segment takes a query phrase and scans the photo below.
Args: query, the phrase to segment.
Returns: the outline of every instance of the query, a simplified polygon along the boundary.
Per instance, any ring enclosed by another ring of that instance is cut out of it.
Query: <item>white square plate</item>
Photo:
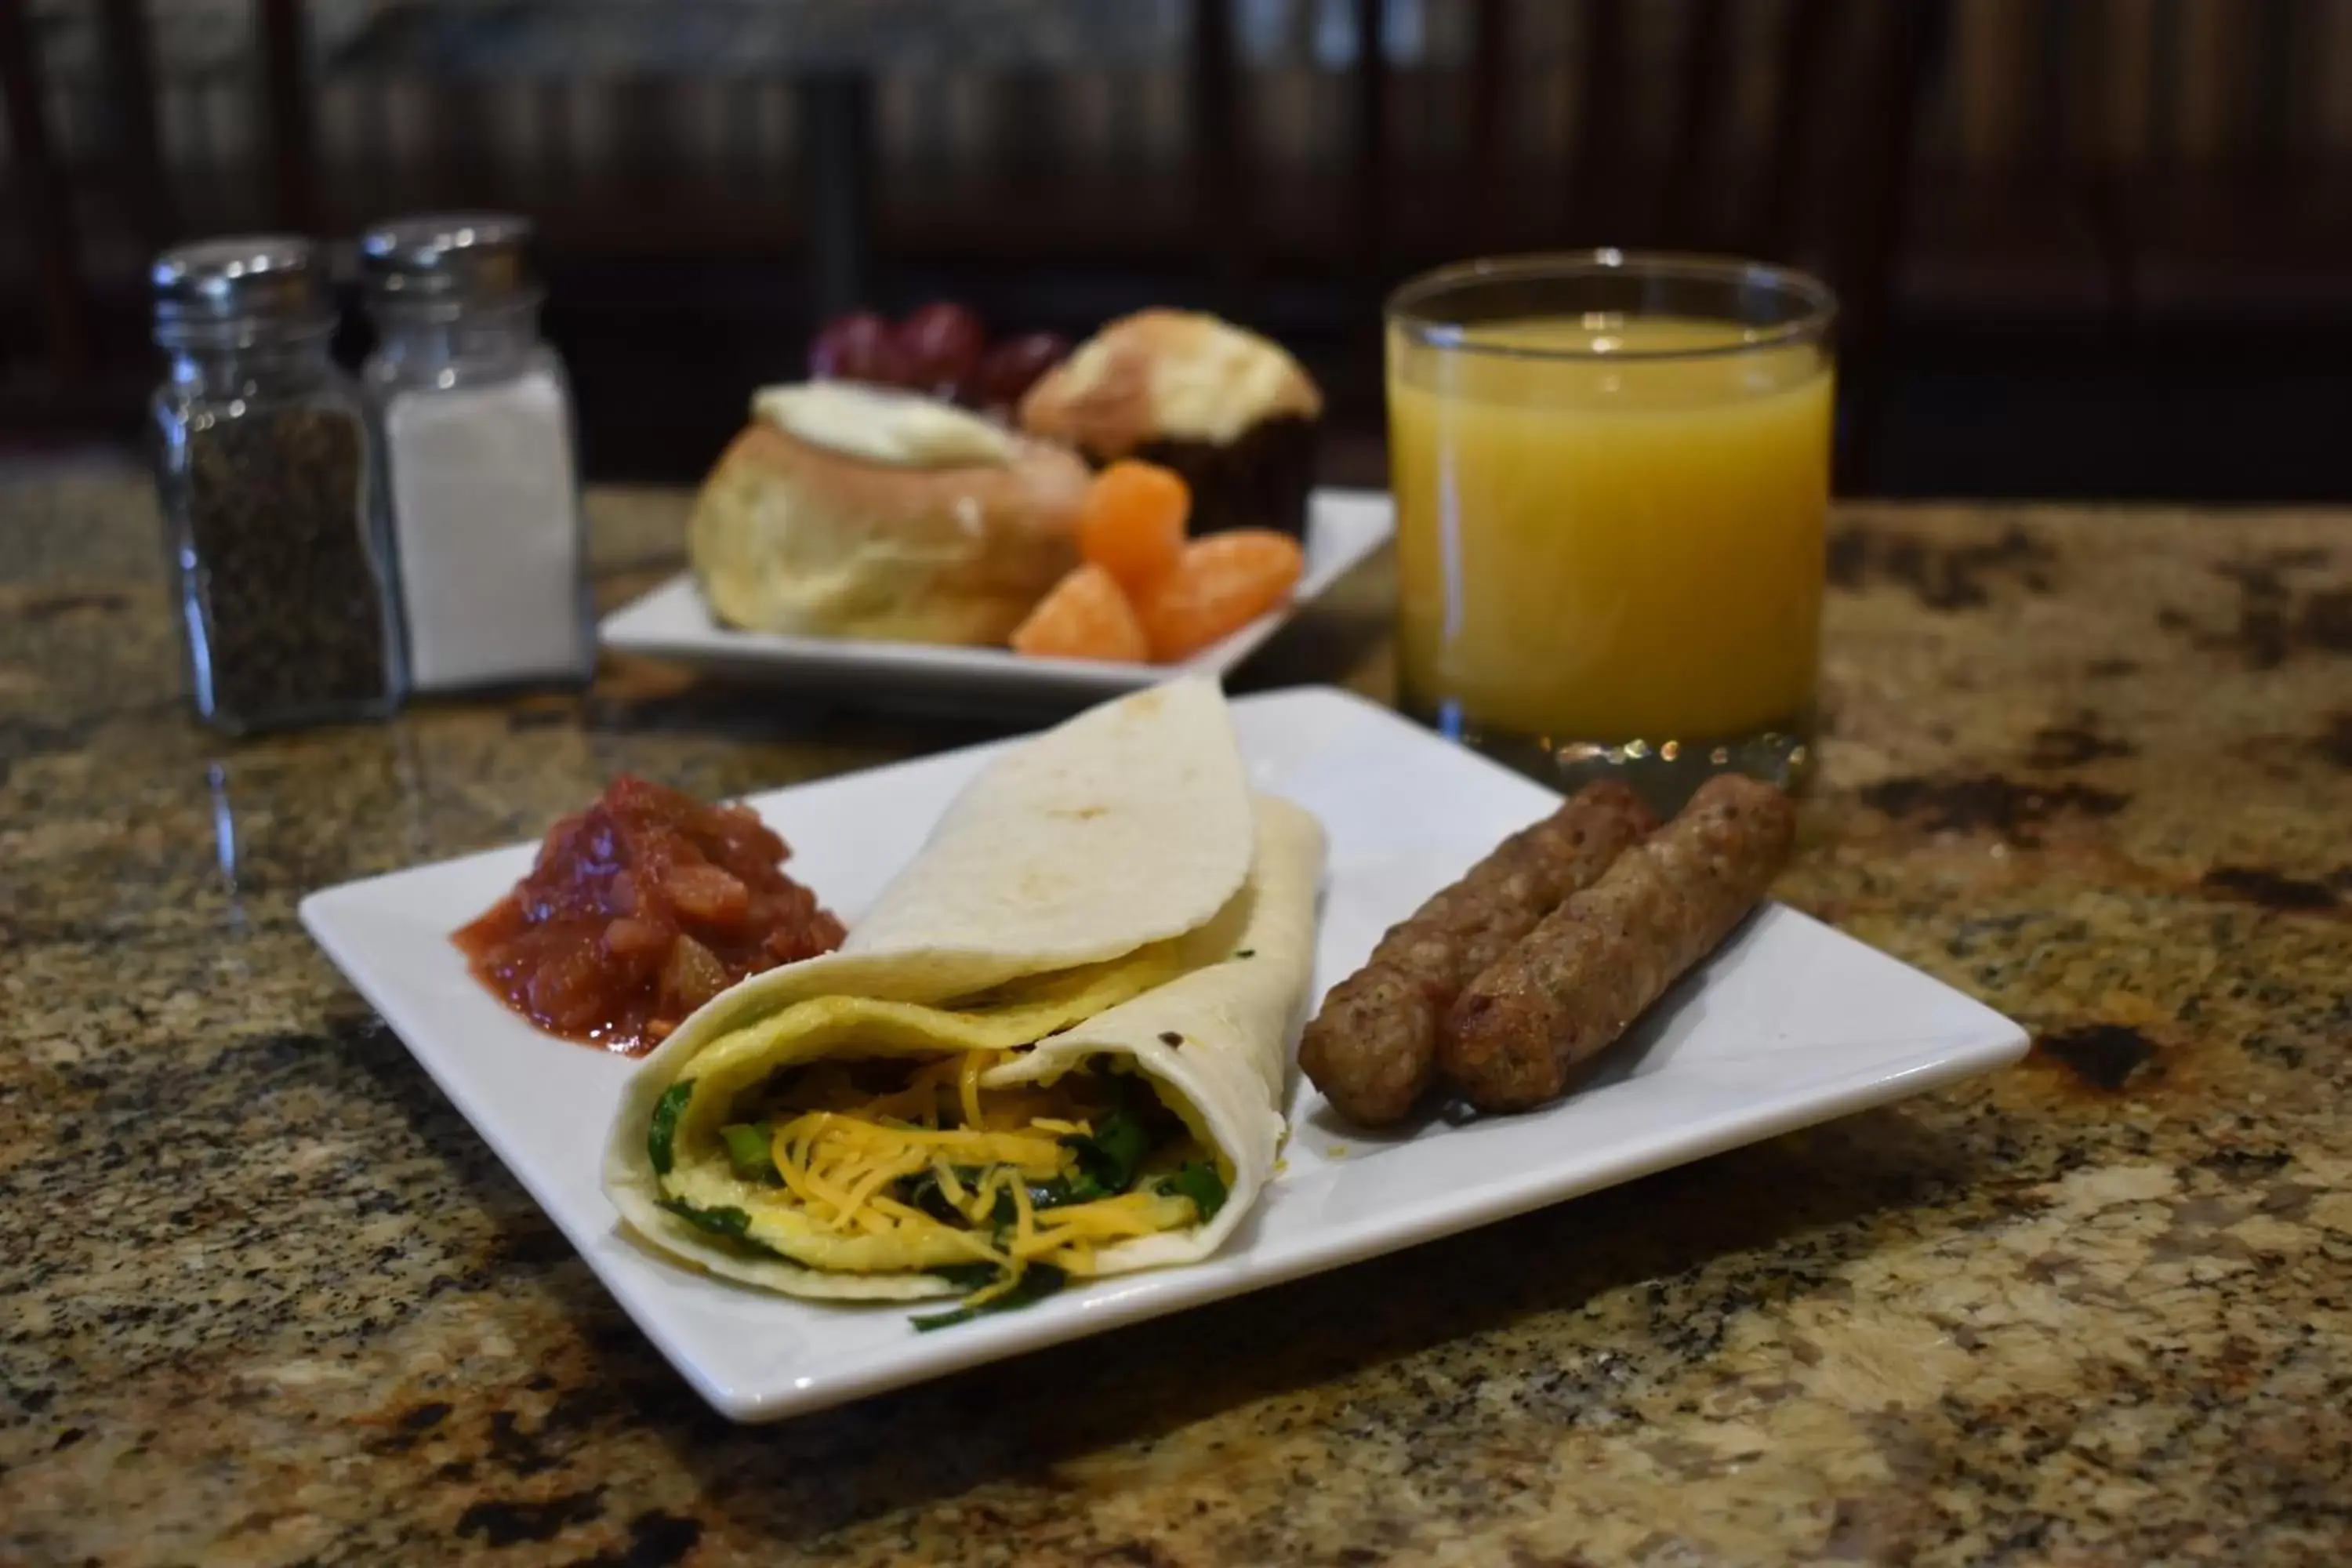
[[[1007,649],[790,636],[734,630],[715,621],[690,574],[681,574],[606,617],[599,626],[603,646],[619,652],[661,658],[727,675],[806,685],[890,702],[950,700],[968,710],[974,700],[1038,707],[1083,705],[1183,675],[1223,676],[1257,648],[1302,605],[1318,596],[1393,533],[1393,507],[1384,492],[1321,489],[1312,496],[1305,542],[1306,566],[1289,604],[1265,614],[1182,663],[1164,666],[1020,656]]]
[[[600,1186],[601,1152],[631,1062],[538,1034],[473,980],[447,933],[497,900],[530,864],[532,847],[519,846],[327,889],[303,901],[304,923],[559,1226],[645,1331],[716,1409],[742,1421],[775,1419],[1272,1284],[1468,1228],[1764,1137],[1931,1089],[2018,1059],[2028,1042],[2019,1026],[1946,985],[1785,907],[1769,906],[1645,1019],[1590,1089],[1531,1115],[1426,1127],[1412,1137],[1363,1138],[1341,1124],[1303,1079],[1293,1088],[1286,1167],[1221,1255],[1190,1267],[1082,1284],[1027,1309],[920,1334],[903,1306],[831,1307],[771,1296],[697,1275],[629,1240]],[[1317,994],[1358,966],[1382,931],[1511,831],[1551,809],[1554,795],[1361,700],[1319,688],[1264,694],[1234,704],[1253,780],[1315,811],[1329,832],[1329,863],[1315,979]],[[845,918],[855,919],[999,743],[758,795],[749,802],[795,847],[792,870]]]

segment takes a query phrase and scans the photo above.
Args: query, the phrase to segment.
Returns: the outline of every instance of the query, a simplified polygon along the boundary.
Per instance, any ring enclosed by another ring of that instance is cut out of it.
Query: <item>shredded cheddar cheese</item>
[[[979,1090],[981,1075],[992,1064],[988,1059],[992,1053],[976,1050],[964,1053],[958,1077],[961,1107],[966,1127],[978,1129],[984,1127]]]
[[[811,1074],[792,1103],[816,1108],[787,1111],[767,1145],[784,1197],[820,1226],[838,1233],[941,1240],[1001,1271],[964,1300],[974,1307],[1013,1291],[1031,1266],[1048,1263],[1071,1275],[1092,1274],[1101,1247],[1190,1225],[1198,1215],[1191,1198],[1140,1188],[1109,1196],[1041,1205],[1032,1184],[1069,1184],[1080,1175],[1078,1157],[1067,1142],[1093,1134],[1087,1097],[1074,1086],[985,1090],[981,1079],[1013,1053],[978,1048],[915,1066],[898,1087],[881,1093],[858,1091],[846,1070]],[[908,1196],[899,1184],[911,1177],[929,1184]]]

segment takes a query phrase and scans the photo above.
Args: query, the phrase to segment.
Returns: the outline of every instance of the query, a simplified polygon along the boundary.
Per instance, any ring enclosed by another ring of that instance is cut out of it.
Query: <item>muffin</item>
[[[1171,468],[1184,477],[1193,492],[1192,528],[1196,533],[1251,526],[1303,537],[1322,401],[1318,388],[1289,353],[1265,338],[1206,314],[1152,309],[1112,322],[1037,381],[1019,405],[1019,425],[1031,435],[1071,445],[1097,465],[1133,457]]]
[[[761,390],[751,421],[722,454],[698,493],[688,525],[688,557],[706,600],[719,621],[740,628],[797,635],[969,645],[1001,645],[1040,598],[1077,563],[1076,523],[1090,477],[1084,464],[1065,448],[1006,431],[964,411],[929,398],[840,383],[812,383]]]

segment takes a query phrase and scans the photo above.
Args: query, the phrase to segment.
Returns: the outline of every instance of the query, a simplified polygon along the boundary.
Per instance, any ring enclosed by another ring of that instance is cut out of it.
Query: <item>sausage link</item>
[[[1363,968],[1334,988],[1301,1038],[1300,1061],[1308,1077],[1343,1115],[1367,1128],[1389,1125],[1407,1116],[1433,1077],[1441,1020],[1464,984],[1496,960],[1570,894],[1598,880],[1612,861],[1656,826],[1650,810],[1624,784],[1606,780],[1585,788],[1546,818],[1514,835],[1384,936]]]
[[[1524,1110],[1556,1098],[1683,973],[1713,951],[1759,900],[1787,859],[1793,837],[1795,808],[1778,789],[1735,774],[1710,779],[1676,819],[1617,860],[1596,884],[1568,898],[1506,955],[1463,988],[1444,1022],[1438,1048],[1440,1068],[1448,1084],[1483,1111]]]

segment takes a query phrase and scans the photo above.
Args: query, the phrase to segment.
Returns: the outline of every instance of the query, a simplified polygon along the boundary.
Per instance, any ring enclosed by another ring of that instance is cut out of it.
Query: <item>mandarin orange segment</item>
[[[1080,551],[1085,560],[1105,569],[1130,592],[1139,591],[1175,567],[1183,549],[1192,495],[1183,478],[1170,469],[1131,458],[1113,462],[1093,479],[1084,501],[1079,524]]]
[[[1085,563],[1072,570],[1050,591],[1010,637],[1013,649],[1024,655],[1143,662],[1149,656],[1149,644],[1133,607],[1116,579],[1098,565]]]
[[[1185,547],[1176,567],[1138,595],[1135,607],[1155,662],[1171,662],[1185,658],[1283,602],[1304,571],[1303,552],[1297,542],[1285,535],[1265,530],[1237,530],[1196,540]]]

